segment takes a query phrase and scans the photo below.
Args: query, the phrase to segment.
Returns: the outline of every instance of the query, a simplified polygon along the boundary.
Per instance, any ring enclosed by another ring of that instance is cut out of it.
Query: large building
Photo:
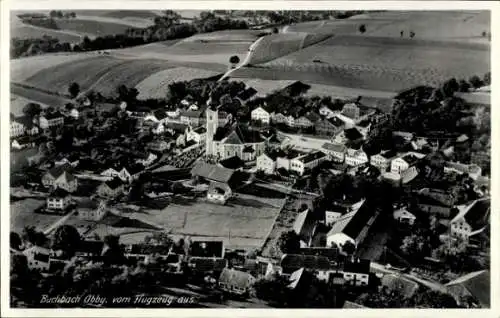
[[[221,160],[236,156],[245,161],[253,161],[265,151],[265,140],[259,132],[251,130],[237,123],[231,124],[221,127],[218,124],[219,118],[217,109],[208,108],[206,111],[206,154],[209,156],[214,156]]]

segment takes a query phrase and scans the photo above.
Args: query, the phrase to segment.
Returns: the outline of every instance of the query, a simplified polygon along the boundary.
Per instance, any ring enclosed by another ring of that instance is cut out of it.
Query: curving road
[[[256,41],[251,44],[248,50],[249,51],[247,55],[243,61],[238,66],[227,71],[219,80],[220,81],[221,81],[228,77],[235,71],[249,64],[249,62],[253,55],[256,50],[256,49],[259,44],[264,38],[266,36],[259,37]]]

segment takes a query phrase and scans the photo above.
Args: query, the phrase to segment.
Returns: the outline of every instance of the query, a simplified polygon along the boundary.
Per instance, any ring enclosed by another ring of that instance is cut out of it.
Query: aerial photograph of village
[[[490,308],[490,151],[491,145],[490,58],[491,42],[490,11],[395,11],[91,10],[36,10],[10,11],[10,254],[10,308]]]

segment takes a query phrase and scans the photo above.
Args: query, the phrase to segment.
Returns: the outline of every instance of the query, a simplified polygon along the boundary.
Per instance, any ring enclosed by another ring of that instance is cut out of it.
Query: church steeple
[[[208,105],[210,106],[206,109],[206,155],[215,155],[215,151],[213,143],[213,138],[217,130],[218,124],[218,111],[216,107],[212,105]]]

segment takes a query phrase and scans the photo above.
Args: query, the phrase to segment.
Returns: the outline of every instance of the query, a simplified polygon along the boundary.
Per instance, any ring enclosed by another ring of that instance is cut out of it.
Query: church
[[[209,107],[206,111],[206,155],[215,157],[221,160],[227,159],[236,156],[245,161],[253,161],[265,151],[266,142],[259,132],[251,130],[237,122],[233,123],[228,123],[224,126],[220,126],[218,112],[217,108]]]

